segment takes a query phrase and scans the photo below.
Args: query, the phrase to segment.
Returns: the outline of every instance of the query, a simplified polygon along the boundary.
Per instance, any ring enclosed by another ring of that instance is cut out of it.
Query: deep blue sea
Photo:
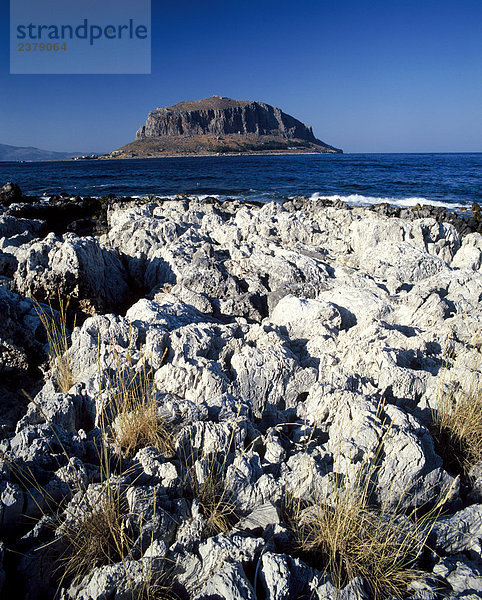
[[[223,199],[232,198],[267,201],[280,200],[297,195],[339,198],[351,204],[367,205],[387,202],[403,206],[427,203],[454,208],[469,206],[474,202],[482,202],[482,153],[458,153],[454,154],[373,154],[187,157],[152,159],[44,162],[0,162],[0,184],[10,180],[16,182],[25,194],[47,196],[64,192],[84,196],[104,196],[111,193],[124,196],[173,196],[177,194],[214,195]]]

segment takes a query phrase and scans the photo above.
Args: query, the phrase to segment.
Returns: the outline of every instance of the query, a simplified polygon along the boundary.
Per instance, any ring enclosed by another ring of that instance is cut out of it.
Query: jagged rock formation
[[[321,141],[314,136],[312,128],[277,108],[261,102],[251,101],[241,101],[219,96],[214,96],[198,101],[183,101],[169,107],[158,108],[150,112],[146,122],[137,132],[135,141],[109,155],[116,157],[145,156],[170,153],[181,153],[281,151],[313,151],[327,153],[337,153],[342,151]]]
[[[313,134],[312,129],[291,116],[284,113],[278,108],[259,102],[240,101],[214,96],[205,100],[181,102],[171,107],[159,108],[150,112],[146,124],[137,131],[136,139],[144,139],[148,137],[213,134],[214,135],[240,134],[277,135],[290,139],[299,139],[315,143],[320,143]]]
[[[404,219],[361,208],[302,198],[267,205],[189,198],[155,200],[115,199],[109,206],[103,235],[48,234],[38,219],[19,217],[20,204],[0,207],[0,310],[0,383],[21,387],[33,356],[45,357],[46,347],[35,306],[25,295],[54,299],[58,290],[91,307],[91,315],[72,331],[68,353],[73,385],[61,392],[53,365],[29,406],[0,417],[0,589],[3,598],[76,600],[145,597],[146,575],[167,573],[175,596],[186,600],[248,598],[374,599],[369,581],[356,576],[339,591],[326,564],[317,554],[301,553],[285,502],[290,497],[303,504],[317,498],[328,507],[334,494],[354,482],[370,461],[373,512],[381,506],[408,530],[414,526],[402,513],[429,507],[443,490],[449,493],[444,515],[433,528],[425,550],[412,556],[421,580],[410,582],[401,598],[471,600],[482,594],[482,462],[466,472],[453,463],[433,429],[433,417],[449,389],[481,389],[480,338],[473,339],[482,326],[482,235],[426,216]],[[141,378],[147,364],[152,371],[147,386],[154,398],[157,418],[168,426],[173,446],[168,452],[142,439],[132,455],[118,459],[113,442],[118,421],[114,399],[122,387],[122,373],[128,369]],[[121,550],[87,563],[77,578],[71,573],[60,579],[70,547],[64,533],[68,524],[82,532],[109,489],[118,489]],[[206,477],[212,465],[228,497],[235,503],[235,516],[217,536],[208,522],[209,513],[192,486],[193,477]],[[113,467],[106,476],[99,450],[104,447]],[[362,527],[369,527],[378,513],[372,512]],[[445,368],[447,347],[451,362]]]

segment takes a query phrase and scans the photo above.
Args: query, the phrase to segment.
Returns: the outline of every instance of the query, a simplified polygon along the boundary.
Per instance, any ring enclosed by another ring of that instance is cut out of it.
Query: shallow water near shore
[[[280,201],[296,195],[327,197],[334,200],[338,198],[352,205],[368,205],[386,202],[400,206],[414,206],[418,204],[430,204],[451,208],[470,207],[473,202],[482,202],[482,153],[455,153],[451,154],[387,154],[216,156],[146,159],[44,162],[30,163],[0,162],[0,182],[14,181],[29,195],[51,195],[63,192],[85,196],[102,196],[110,194],[132,196],[189,194],[199,196],[214,195],[222,199],[231,198],[261,201]]]

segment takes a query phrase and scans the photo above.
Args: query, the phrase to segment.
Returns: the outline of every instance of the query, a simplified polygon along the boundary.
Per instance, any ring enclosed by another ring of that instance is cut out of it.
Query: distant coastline
[[[481,155],[482,151],[444,151],[408,152],[353,152],[331,153],[299,151],[245,151],[247,152],[216,154],[211,152],[194,154],[190,153],[164,154],[156,156],[140,157],[115,157],[108,154],[100,155],[96,158],[82,159],[75,160],[75,157],[58,159],[20,160],[10,160],[0,159],[0,163],[9,163],[18,164],[25,163],[29,164],[36,163],[61,162],[100,162],[108,160],[126,160],[130,161],[169,158],[201,158],[212,157],[217,158],[227,156],[231,157],[250,156],[334,156],[338,155],[351,156],[371,155],[375,156],[404,155],[422,156],[423,155],[431,156],[438,155],[442,156],[459,155]]]
[[[247,151],[238,153],[211,153],[213,152],[190,154],[191,153],[164,154],[156,156],[135,157],[131,157],[104,155],[100,155],[96,158],[76,159],[75,157],[64,159],[19,160],[0,160],[0,163],[33,163],[56,162],[97,162],[115,160],[147,160],[169,158],[186,158],[227,157],[254,156],[264,156],[301,155],[332,156],[339,153],[305,152],[301,151]]]
[[[105,156],[101,156],[97,159],[89,159],[92,160],[144,160],[153,159],[170,158],[221,157],[261,156],[303,155],[331,156],[343,153],[312,152],[291,150],[292,151],[272,151],[252,151],[238,152],[216,153],[211,152],[189,153],[162,154],[155,156],[136,156],[132,157],[118,156],[113,156],[109,155]]]

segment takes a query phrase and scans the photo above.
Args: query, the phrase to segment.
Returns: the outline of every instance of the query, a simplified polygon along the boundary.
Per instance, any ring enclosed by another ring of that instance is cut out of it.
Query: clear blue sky
[[[151,109],[186,99],[198,99],[215,94],[241,99],[256,99],[279,107],[313,127],[316,136],[348,152],[417,152],[482,151],[482,0],[273,0],[214,0],[170,1],[152,0],[152,75],[9,75],[9,0],[1,0],[0,111],[0,143],[62,151],[109,151],[132,140]]]

